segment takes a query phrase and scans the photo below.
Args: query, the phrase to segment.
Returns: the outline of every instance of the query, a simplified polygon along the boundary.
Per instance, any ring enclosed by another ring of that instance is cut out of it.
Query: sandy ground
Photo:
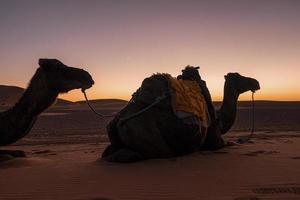
[[[231,146],[215,152],[197,152],[190,155],[172,159],[160,160],[149,160],[137,163],[127,164],[120,164],[108,163],[98,159],[107,144],[107,137],[105,131],[105,126],[110,119],[100,119],[83,106],[74,107],[58,107],[50,109],[40,117],[30,134],[15,144],[0,149],[8,149],[25,150],[27,158],[19,158],[0,163],[0,199],[61,199],[88,200],[147,199],[151,200],[162,199],[166,200],[170,199],[242,200],[275,199],[273,200],[300,199],[300,106],[291,105],[275,106],[262,105],[256,109],[256,133],[251,143]],[[250,124],[250,107],[239,107],[237,119],[232,131],[226,135],[226,140],[235,141],[240,135],[247,135]],[[101,105],[96,108],[102,112],[110,113],[120,109],[123,105]]]
[[[60,145],[32,145],[12,146],[8,149],[20,149],[20,147],[27,152],[28,158],[20,158],[0,163],[0,199],[92,199],[96,200],[115,199],[210,199],[214,200],[223,199],[245,200],[266,199],[300,199],[300,135],[294,132],[270,133],[260,132],[252,139],[253,143],[231,146],[215,152],[200,152],[174,159],[160,160],[151,160],[130,164],[115,164],[97,160],[107,144],[105,143],[68,144]],[[246,133],[228,135],[227,140],[234,141],[238,136]]]

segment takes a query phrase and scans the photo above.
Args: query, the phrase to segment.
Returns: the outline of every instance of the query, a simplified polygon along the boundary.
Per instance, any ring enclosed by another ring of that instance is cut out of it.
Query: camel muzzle
[[[258,90],[260,90],[260,85],[258,81],[254,79],[253,88],[250,90],[254,93]]]

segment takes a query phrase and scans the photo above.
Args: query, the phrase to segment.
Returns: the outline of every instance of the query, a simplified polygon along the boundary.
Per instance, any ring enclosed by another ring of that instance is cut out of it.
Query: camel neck
[[[55,100],[58,94],[49,90],[46,84],[44,77],[37,70],[37,72],[32,79],[28,87],[20,99],[15,105],[14,107],[0,114],[0,145],[7,145],[13,143],[17,141],[21,138],[28,134],[37,118],[38,115],[52,104]]]
[[[28,116],[36,116],[38,115],[50,106],[55,100],[57,96],[56,94],[46,94],[47,90],[43,89],[45,90],[42,93],[41,91],[35,92],[35,90],[26,90],[23,95],[20,99],[12,109],[12,110],[18,112],[16,113],[21,113]],[[42,87],[41,90],[43,90]]]
[[[223,101],[222,105],[220,109],[220,114],[219,119],[222,123],[220,124],[222,124],[221,131],[222,129],[222,134],[228,131],[232,126],[234,122],[236,117],[237,107],[237,102],[239,95],[230,81],[226,81],[224,87],[224,92]]]
[[[18,114],[22,113],[22,115],[27,116],[36,116],[38,115],[50,106],[54,102],[58,95],[58,93],[50,90],[49,89],[46,84],[42,74],[37,71],[37,72],[32,79],[28,87],[20,99],[12,109],[13,112],[17,112]]]

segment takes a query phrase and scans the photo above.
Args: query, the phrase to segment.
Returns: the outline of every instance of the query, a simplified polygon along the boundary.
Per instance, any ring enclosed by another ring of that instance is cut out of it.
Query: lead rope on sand
[[[109,117],[113,117],[117,115],[115,114],[108,114],[108,115],[97,112],[90,104],[85,91],[83,88],[82,90],[81,90],[84,95],[86,102],[90,109],[97,115],[103,118]]]
[[[247,136],[242,136],[236,141],[241,144],[246,143],[248,143],[253,136],[254,135],[255,127],[255,108],[254,93],[256,92],[252,91],[252,115],[251,130],[249,135]]]

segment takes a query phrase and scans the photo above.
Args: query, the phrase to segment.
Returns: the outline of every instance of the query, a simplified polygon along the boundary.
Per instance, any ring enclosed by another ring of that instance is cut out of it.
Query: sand
[[[6,149],[25,150],[27,158],[19,158],[6,161],[0,163],[0,199],[68,199],[81,200],[144,199],[170,199],[240,200],[275,199],[273,200],[300,199],[300,136],[298,120],[298,115],[299,106],[293,109],[281,108],[277,110],[273,107],[262,108],[257,111],[258,115],[257,131],[251,143],[227,147],[215,152],[197,152],[193,154],[177,158],[161,160],[150,160],[129,164],[108,163],[100,160],[99,157],[108,143],[104,125],[111,119],[100,119],[88,111],[86,107],[59,107],[48,111],[40,118],[30,134],[15,144],[0,149]],[[245,129],[249,128],[248,110],[244,108],[239,109],[238,118],[234,127],[226,136],[226,141],[235,141],[239,136],[249,134]],[[106,107],[101,111],[109,113],[121,108],[110,105],[109,109]],[[290,117],[282,117],[282,113]],[[281,119],[280,125],[276,120]]]
[[[125,164],[108,163],[98,159],[107,143],[66,144],[62,145],[34,145],[12,146],[8,149],[20,149],[20,147],[27,152],[28,157],[15,159],[1,163],[0,168],[0,199],[104,199],[210,199],[214,200],[223,199],[279,199],[300,199],[300,135],[292,132],[271,134],[261,132],[255,136],[252,143],[228,147],[215,152],[197,152],[190,155],[172,159],[160,160],[149,160],[137,163]],[[234,141],[238,135],[242,135],[246,133],[235,133],[226,139]]]

